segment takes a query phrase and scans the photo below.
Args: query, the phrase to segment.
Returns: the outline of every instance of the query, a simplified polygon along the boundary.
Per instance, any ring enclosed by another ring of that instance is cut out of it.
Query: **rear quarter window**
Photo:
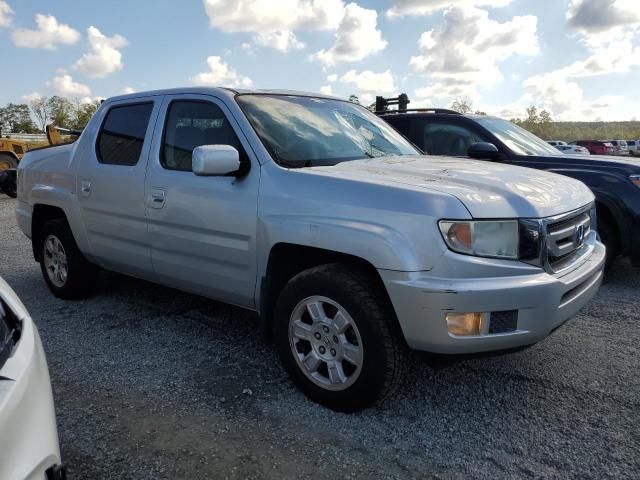
[[[153,107],[153,102],[112,107],[108,112],[104,121],[97,140],[97,158],[100,163],[125,166],[135,166],[139,160],[145,136]]]

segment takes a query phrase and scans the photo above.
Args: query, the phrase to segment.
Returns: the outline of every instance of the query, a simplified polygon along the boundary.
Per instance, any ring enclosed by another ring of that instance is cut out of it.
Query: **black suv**
[[[608,266],[620,254],[631,257],[633,265],[640,266],[640,161],[616,157],[563,154],[541,139],[511,122],[493,116],[464,114],[444,109],[407,109],[408,99],[405,94],[393,99],[376,98],[376,111],[381,117],[427,154],[435,155],[462,156],[546,170],[576,178],[589,186],[596,196],[598,219],[598,231],[607,248],[607,262]],[[394,104],[398,105],[398,110],[388,110],[388,106]]]

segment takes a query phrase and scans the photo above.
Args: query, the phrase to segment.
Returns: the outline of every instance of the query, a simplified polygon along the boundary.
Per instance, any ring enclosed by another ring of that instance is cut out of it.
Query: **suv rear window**
[[[153,107],[153,103],[117,106],[110,109],[104,122],[97,141],[97,155],[99,163],[126,166],[136,165],[140,157],[145,136]]]

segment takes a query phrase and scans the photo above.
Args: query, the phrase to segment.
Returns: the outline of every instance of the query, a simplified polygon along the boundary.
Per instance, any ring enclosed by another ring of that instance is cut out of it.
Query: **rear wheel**
[[[349,412],[360,410],[390,395],[401,382],[407,351],[392,308],[383,291],[377,288],[373,279],[363,273],[338,264],[330,264],[312,268],[292,278],[279,296],[276,307],[274,336],[281,361],[295,383],[310,399],[335,410]]]
[[[46,283],[55,296],[65,299],[78,299],[88,297],[93,291],[97,278],[98,271],[97,267],[88,262],[78,248],[67,222],[63,219],[56,219],[48,222],[43,226],[39,236],[40,242],[39,249],[41,270]]]
[[[11,155],[4,153],[0,153],[0,171],[8,170],[17,168],[17,162],[16,158]]]

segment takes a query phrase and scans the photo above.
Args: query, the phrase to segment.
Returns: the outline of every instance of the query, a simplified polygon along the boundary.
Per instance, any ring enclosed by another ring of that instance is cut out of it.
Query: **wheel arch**
[[[43,226],[48,222],[55,219],[62,219],[68,223],[68,219],[66,214],[62,208],[46,204],[34,204],[31,222],[32,244],[34,259],[39,262],[41,258],[40,252],[38,247],[41,241],[40,235]]]
[[[598,219],[603,218],[607,218],[616,230],[620,244],[621,252],[624,256],[628,253],[630,244],[629,239],[627,223],[624,218],[621,208],[617,205],[615,201],[604,195],[596,195],[596,207]]]
[[[369,276],[374,282],[375,286],[389,303],[390,307],[393,308],[381,278],[375,266],[365,259],[351,254],[310,246],[292,243],[281,242],[272,246],[268,258],[266,269],[263,276],[259,278],[260,283],[258,291],[259,295],[258,303],[261,333],[267,340],[271,340],[272,336],[273,315],[277,298],[288,281],[296,275],[310,268],[321,265],[335,263],[346,265]]]

